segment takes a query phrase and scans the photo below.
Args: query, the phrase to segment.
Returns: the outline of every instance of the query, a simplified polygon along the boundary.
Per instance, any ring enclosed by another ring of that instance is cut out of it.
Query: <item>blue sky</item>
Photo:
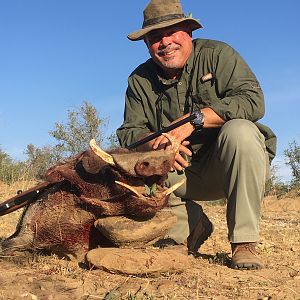
[[[16,159],[23,159],[26,146],[31,143],[38,147],[56,142],[49,136],[49,131],[53,130],[56,122],[65,122],[68,110],[79,108],[85,99],[95,106],[101,117],[107,119],[108,123],[105,134],[109,135],[121,124],[123,116],[124,94],[127,84],[127,77],[136,66],[147,59],[149,55],[143,42],[131,42],[126,38],[127,34],[140,28],[142,23],[142,12],[148,1],[144,0],[132,1],[68,0],[0,0],[0,148]],[[194,38],[208,38],[224,41],[232,46],[243,56],[258,78],[265,93],[266,115],[261,122],[270,126],[278,136],[278,154],[274,164],[279,166],[280,175],[284,181],[290,179],[290,171],[284,166],[283,151],[293,139],[299,142],[300,132],[299,124],[300,104],[300,23],[299,19],[300,1],[296,0],[251,1],[217,1],[181,0],[185,13],[191,12],[203,25],[205,29],[194,31]]]

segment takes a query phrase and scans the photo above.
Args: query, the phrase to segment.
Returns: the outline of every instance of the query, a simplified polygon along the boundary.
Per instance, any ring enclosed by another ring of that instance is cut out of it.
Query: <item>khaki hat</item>
[[[135,41],[143,39],[146,34],[153,30],[162,28],[170,26],[182,22],[189,22],[192,26],[192,30],[198,29],[203,27],[196,19],[192,18],[191,13],[189,16],[185,16],[182,10],[182,7],[179,0],[151,0],[147,6],[144,11],[144,20],[143,25],[141,29],[135,32],[131,33],[127,36],[129,40]]]

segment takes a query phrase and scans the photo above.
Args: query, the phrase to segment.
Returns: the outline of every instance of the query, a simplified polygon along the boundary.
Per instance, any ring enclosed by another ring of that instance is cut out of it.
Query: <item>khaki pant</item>
[[[227,216],[228,236],[229,242],[254,242],[259,240],[259,228],[261,205],[261,201],[264,193],[265,183],[269,174],[269,161],[265,146],[265,141],[264,137],[253,123],[246,120],[237,119],[226,122],[220,130],[217,139],[208,150],[198,160],[192,161],[190,166],[186,168],[184,173],[179,175],[177,172],[170,172],[167,182],[167,186],[171,186],[183,178],[187,178],[185,184],[178,188],[171,197],[169,201],[172,211],[178,216],[178,223],[169,231],[169,236],[179,243],[184,241],[200,219],[203,213],[200,204],[194,201],[216,200],[226,198],[227,200]]]

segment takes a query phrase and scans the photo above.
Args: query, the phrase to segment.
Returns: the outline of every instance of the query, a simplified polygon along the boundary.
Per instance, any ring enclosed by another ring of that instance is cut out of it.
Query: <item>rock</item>
[[[94,225],[105,237],[109,239],[112,243],[121,248],[136,247],[144,247],[148,245],[152,245],[154,243],[159,239],[164,237],[167,233],[171,226],[175,224],[178,218],[169,211],[159,211],[152,218],[146,219],[134,219],[128,218],[124,216],[117,216],[101,218],[95,221]]]
[[[189,264],[189,256],[175,249],[137,249],[115,248],[98,248],[92,250],[87,253],[86,258],[91,267],[95,267],[99,269],[113,273],[131,275],[158,275],[165,272],[174,273],[180,273],[184,271]]]

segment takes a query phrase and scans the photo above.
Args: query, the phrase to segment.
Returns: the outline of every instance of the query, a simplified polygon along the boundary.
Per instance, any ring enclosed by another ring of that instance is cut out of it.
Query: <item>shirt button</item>
[[[180,87],[182,84],[182,82],[179,81],[178,84]]]

